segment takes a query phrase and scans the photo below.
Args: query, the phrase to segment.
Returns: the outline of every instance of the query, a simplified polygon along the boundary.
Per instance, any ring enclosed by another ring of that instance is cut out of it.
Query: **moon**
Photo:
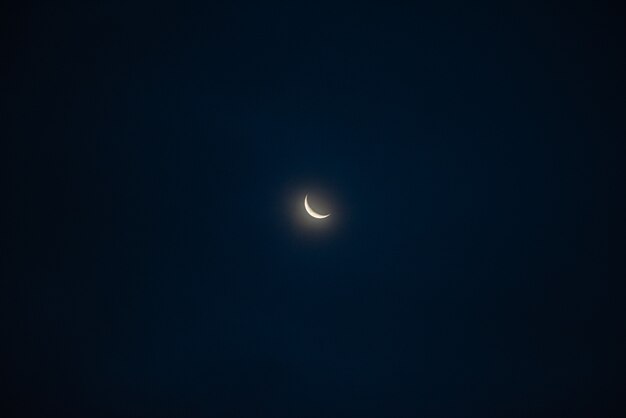
[[[323,219],[331,215],[329,214],[331,213],[324,215],[320,214],[316,212],[309,206],[308,201],[308,193],[305,197],[304,202],[304,206],[308,214],[314,218],[319,219]]]

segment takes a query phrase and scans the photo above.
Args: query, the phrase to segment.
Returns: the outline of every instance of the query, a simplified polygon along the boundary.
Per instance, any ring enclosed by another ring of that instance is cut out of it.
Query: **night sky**
[[[446,2],[399,4],[293,2],[244,4],[205,1],[194,4],[112,1],[97,5],[68,1],[0,6],[0,105],[1,234],[0,307],[0,417],[626,417],[626,9],[618,3]],[[304,213],[303,198],[308,192],[310,204],[331,217],[316,221]]]

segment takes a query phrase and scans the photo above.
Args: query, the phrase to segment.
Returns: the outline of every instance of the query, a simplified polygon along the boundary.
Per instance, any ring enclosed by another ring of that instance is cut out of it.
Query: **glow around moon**
[[[318,219],[322,219],[327,217],[330,216],[330,213],[325,215],[320,214],[316,212],[309,206],[308,201],[308,193],[305,197],[304,202],[304,206],[308,214],[314,218]]]

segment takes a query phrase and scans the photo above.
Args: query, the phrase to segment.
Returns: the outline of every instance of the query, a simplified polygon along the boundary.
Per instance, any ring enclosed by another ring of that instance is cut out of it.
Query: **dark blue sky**
[[[527,5],[465,3],[397,5],[359,2],[336,4],[290,2],[280,5],[200,2],[186,6],[153,2],[129,4],[119,1],[97,6],[82,3],[3,6],[1,80],[2,253],[0,299],[0,404],[2,416],[161,417],[500,417],[623,416],[626,389],[625,262],[626,51],[623,7],[599,2]],[[302,204],[307,192],[334,215],[321,225],[304,218]]]

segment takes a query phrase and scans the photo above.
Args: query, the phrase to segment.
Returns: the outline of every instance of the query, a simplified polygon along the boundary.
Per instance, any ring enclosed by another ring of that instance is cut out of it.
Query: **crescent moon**
[[[330,214],[322,215],[316,212],[309,206],[308,201],[308,193],[305,197],[304,202],[304,206],[309,215],[317,219],[322,219],[327,217],[331,215]]]

